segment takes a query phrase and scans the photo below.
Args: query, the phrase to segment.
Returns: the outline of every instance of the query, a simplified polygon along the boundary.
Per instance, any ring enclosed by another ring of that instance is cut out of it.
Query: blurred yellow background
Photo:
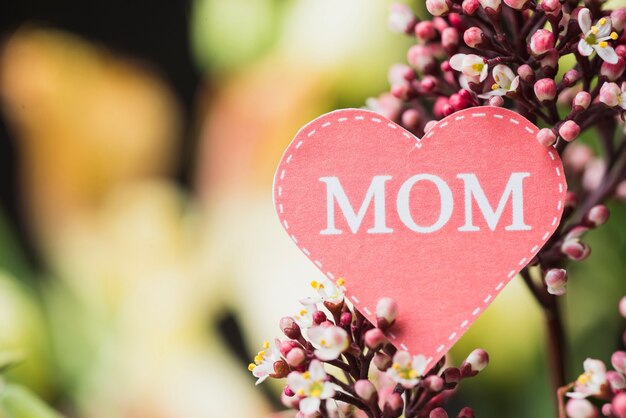
[[[166,69],[126,50],[40,18],[25,18],[5,31],[0,58],[0,96],[7,149],[15,150],[1,170],[14,184],[3,197],[0,220],[0,351],[20,350],[26,359],[9,373],[8,380],[23,383],[68,417],[101,418],[229,418],[266,417],[278,409],[279,384],[258,389],[245,366],[261,341],[279,336],[278,319],[297,310],[297,299],[309,294],[307,283],[322,276],[292,244],[276,221],[271,200],[271,180],[280,155],[300,126],[321,113],[339,107],[356,107],[387,89],[387,67],[404,60],[410,40],[387,31],[388,0],[195,0],[186,5],[185,45],[151,45],[155,47],[189,49],[197,79],[190,99],[181,96]],[[493,358],[488,370],[462,388],[455,402],[472,406],[479,417],[544,417],[552,402],[545,370],[542,316],[520,280],[514,280],[455,348],[451,357],[461,360],[473,347],[484,347]],[[592,236],[594,255],[576,269],[567,305],[569,340],[575,350],[570,360],[572,379],[585,355],[607,359],[623,328],[617,316],[617,302],[623,293],[625,236],[616,232],[626,224],[626,211],[616,207],[609,225]]]

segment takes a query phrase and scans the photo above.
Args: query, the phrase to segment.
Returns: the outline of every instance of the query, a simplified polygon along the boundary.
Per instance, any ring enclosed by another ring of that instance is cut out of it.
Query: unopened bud
[[[562,7],[561,4],[560,0],[542,0],[541,4],[541,8],[546,14],[556,16],[560,12]]]
[[[559,129],[559,134],[565,141],[570,142],[577,138],[581,130],[579,125],[575,122],[571,120],[567,120],[561,125]]]
[[[351,312],[343,312],[340,317],[340,321],[339,325],[344,327],[349,326],[352,322],[353,317]]]
[[[626,67],[626,61],[621,57],[619,57],[616,63],[612,64],[607,62],[603,62],[600,70],[600,74],[606,77],[610,81],[615,81],[619,79],[625,71]]]
[[[562,80],[564,85],[567,87],[571,87],[572,86],[579,80],[580,76],[579,72],[573,69],[567,71],[564,75]]]
[[[386,297],[379,300],[376,307],[376,316],[378,328],[382,329],[386,329],[390,327],[395,321],[398,313],[398,306],[396,302],[390,298]]]
[[[591,208],[586,217],[586,221],[595,227],[597,227],[606,223],[609,217],[609,209],[604,205],[600,204]]]
[[[531,53],[536,56],[539,56],[544,54],[553,48],[554,48],[555,40],[554,35],[550,30],[540,29],[535,31],[530,40],[529,47]]]
[[[475,27],[471,27],[465,31],[463,37],[464,41],[469,47],[474,48],[478,46],[483,42],[483,38],[484,32],[479,27],[473,26]]]
[[[394,418],[400,417],[403,411],[404,402],[400,394],[394,391],[387,399],[383,409],[384,409],[383,414],[385,417]]]
[[[299,326],[292,317],[284,317],[280,320],[279,325],[281,330],[288,338],[296,340],[302,337],[301,331]]]
[[[556,140],[556,136],[552,130],[552,129],[547,128],[543,128],[537,133],[536,138],[538,142],[542,145],[546,147],[550,147],[554,144]]]
[[[431,21],[420,21],[415,27],[415,35],[418,40],[423,41],[427,41],[433,39],[436,35],[435,27]]]
[[[561,252],[566,255],[570,259],[575,261],[579,261],[583,260],[589,256],[591,249],[586,245],[576,238],[565,240],[561,246]]]
[[[474,414],[473,410],[469,407],[465,407],[458,412],[457,418],[474,418]]]
[[[270,374],[270,377],[279,379],[285,377],[289,374],[291,370],[287,363],[283,360],[281,359],[273,363],[273,365],[274,373]]]
[[[623,392],[618,394],[613,398],[612,405],[613,412],[616,416],[621,418],[622,417],[626,416],[626,393]]]
[[[580,110],[588,108],[591,102],[591,96],[588,92],[584,91],[581,91],[576,94],[573,100],[572,104],[574,108],[578,107]]]
[[[306,356],[305,351],[300,348],[293,348],[286,356],[287,364],[290,366],[295,367],[299,366],[305,362]]]
[[[455,52],[458,46],[459,42],[459,34],[456,28],[449,27],[444,29],[441,33],[441,41],[442,45],[446,51],[450,54]]]
[[[606,374],[606,378],[612,390],[616,392],[620,391],[626,388],[626,378],[621,374],[615,371],[607,371]]]
[[[429,415],[429,418],[448,418],[448,414],[447,413],[443,408],[439,407],[432,410]]]
[[[483,370],[487,366],[489,362],[489,358],[488,354],[485,350],[481,349],[474,349],[469,355],[466,359],[464,363],[469,364],[472,372],[479,372]]]
[[[537,98],[542,102],[548,101],[552,101],[556,96],[556,84],[554,80],[550,78],[545,78],[537,81],[534,85],[534,91]]]
[[[613,10],[610,15],[611,23],[614,30],[619,31],[623,30],[626,25],[626,9],[626,8],[622,8],[624,7]]]
[[[300,347],[300,344],[297,342],[292,340],[288,340],[286,341],[282,341],[279,346],[279,352],[280,350],[282,356],[285,357],[292,349],[296,347]]]
[[[459,369],[459,368],[454,367],[450,367],[446,369],[445,369],[443,373],[443,377],[446,384],[454,384],[458,383],[461,379],[461,373]]]
[[[363,379],[357,381],[354,386],[354,389],[357,395],[364,401],[368,403],[374,400],[375,395],[377,395],[376,389],[372,383],[369,380]]]
[[[597,418],[598,414],[596,409],[588,400],[584,399],[570,399],[566,405],[566,413],[569,418]]]
[[[517,72],[521,79],[528,83],[530,83],[534,82],[535,78],[535,73],[533,69],[529,65],[525,64],[524,64],[519,67],[518,68]]]
[[[432,375],[427,377],[422,380],[421,385],[428,390],[432,392],[439,392],[443,390],[445,383],[444,379],[441,377],[436,375]]]
[[[500,96],[491,96],[488,101],[489,106],[500,107],[502,107],[504,104],[504,99]]]
[[[374,328],[367,331],[364,336],[364,341],[367,347],[373,350],[377,350],[385,344],[387,340],[382,331],[378,328]]]
[[[415,109],[408,109],[403,112],[401,119],[403,126],[408,129],[413,131],[418,127],[421,120],[421,116],[419,112]]]
[[[562,269],[550,269],[545,276],[545,281],[547,288],[548,293],[555,295],[562,295],[566,293],[567,278],[567,274],[566,270]]]
[[[392,362],[392,358],[388,355],[384,353],[376,353],[373,359],[373,363],[377,369],[381,371],[385,371],[391,366]]]
[[[611,359],[611,363],[614,369],[622,373],[626,373],[626,352],[624,351],[617,351],[612,354]]]
[[[476,12],[480,5],[478,0],[463,0],[462,7],[463,13],[470,16],[472,15]]]
[[[314,323],[318,325],[326,321],[327,320],[327,316],[326,315],[323,311],[317,310],[318,311],[313,312],[312,316],[313,320]]]

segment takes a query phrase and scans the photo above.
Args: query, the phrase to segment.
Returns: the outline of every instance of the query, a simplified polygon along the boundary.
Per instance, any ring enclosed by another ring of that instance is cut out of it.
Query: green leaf
[[[21,386],[13,384],[7,384],[0,389],[0,418],[64,418],[57,413],[38,398],[27,389]]]

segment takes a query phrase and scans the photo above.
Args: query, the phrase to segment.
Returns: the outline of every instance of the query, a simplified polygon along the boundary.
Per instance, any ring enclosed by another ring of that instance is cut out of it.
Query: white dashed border
[[[533,246],[529,252],[530,256],[525,256],[520,259],[516,267],[507,274],[507,280],[500,282],[495,288],[493,294],[489,293],[483,299],[484,305],[488,305],[504,287],[507,281],[511,280],[535,255],[545,243],[554,231],[547,230],[541,238],[541,244]],[[421,148],[423,139],[431,139],[435,134],[436,130],[442,130],[451,126],[451,123],[464,120],[467,115],[459,115],[447,118],[437,124],[421,138],[418,138],[403,129],[402,135],[406,138],[415,140],[415,148]],[[534,125],[528,126],[530,122],[512,117],[507,119],[503,114],[493,112],[492,117],[510,123],[515,126],[524,125],[522,129],[534,137],[536,130]],[[563,207],[563,194],[567,189],[567,185],[559,180],[558,187],[559,200],[555,208],[557,212],[550,225],[554,228],[561,215]],[[471,319],[466,319],[461,322],[458,331],[452,332],[447,339],[450,347],[463,335]],[[288,166],[293,159],[296,150],[281,159],[281,169],[275,183],[279,183],[285,180],[287,169],[283,166]],[[298,244],[298,239],[291,233],[291,238],[306,256],[312,260],[315,265],[323,271],[323,266],[320,260],[314,259],[309,251]],[[282,198],[283,192],[282,186],[275,184],[274,189],[278,191],[275,200],[280,217],[285,214],[283,204],[278,202],[278,198]],[[378,124],[382,124],[383,118],[372,116],[361,115],[354,116],[355,121],[366,121]],[[366,306],[362,305],[359,299],[353,295],[348,297],[372,320],[372,311]],[[396,335],[389,331],[388,335],[401,349],[409,351],[405,343],[398,340]],[[481,118],[486,117],[488,113],[475,112],[468,115],[473,118]],[[472,321],[483,309],[481,305],[471,311]],[[318,131],[317,127],[306,133],[306,138],[313,138]],[[440,343],[435,350],[439,355],[446,347],[446,343]],[[389,121],[385,126],[393,130],[397,130],[399,126]],[[555,150],[551,149],[547,152],[552,161],[556,161]],[[333,125],[333,121],[326,121],[321,125],[321,129],[325,129]],[[555,168],[555,174],[559,179],[563,177],[558,164]],[[304,144],[305,140],[299,140],[295,145],[295,149],[299,150]],[[350,118],[343,116],[336,119],[338,123],[346,122]],[[290,230],[287,220],[283,218],[282,223],[285,229]],[[325,275],[332,280],[336,276],[328,270]],[[430,357],[427,361],[428,365],[434,358]],[[376,115],[372,111],[367,114]]]

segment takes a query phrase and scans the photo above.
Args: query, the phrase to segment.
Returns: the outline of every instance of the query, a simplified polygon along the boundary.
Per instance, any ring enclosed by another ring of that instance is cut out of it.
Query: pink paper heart
[[[274,202],[281,224],[302,252],[330,279],[344,278],[349,298],[361,313],[376,324],[375,307],[381,297],[392,297],[401,309],[393,333],[387,334],[396,347],[426,356],[433,366],[487,307],[502,289],[535,255],[556,229],[563,210],[563,201],[567,187],[560,158],[554,149],[541,146],[535,139],[538,128],[518,114],[504,108],[478,107],[458,112],[440,121],[420,139],[374,112],[354,109],[340,110],[323,115],[300,130],[282,158],[274,179]]]

